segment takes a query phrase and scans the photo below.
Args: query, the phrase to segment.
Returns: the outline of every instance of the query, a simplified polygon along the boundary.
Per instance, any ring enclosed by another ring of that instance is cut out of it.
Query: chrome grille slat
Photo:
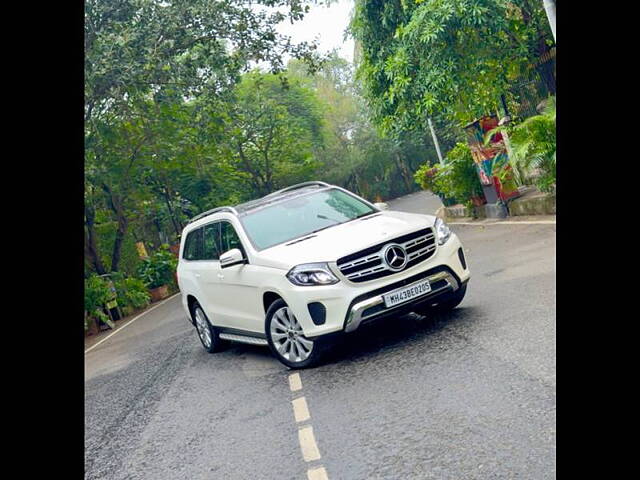
[[[435,244],[433,244],[410,254],[409,255],[409,260],[411,260],[418,257],[430,252],[430,251],[435,250]]]
[[[364,270],[350,274],[346,275],[347,279],[352,279],[364,276],[373,273],[380,271],[388,270],[388,267],[385,265],[380,265],[375,267],[374,267]]]
[[[407,268],[423,261],[430,257],[436,249],[435,239],[435,235],[432,228],[428,228],[426,233],[402,242],[398,241],[414,234],[404,235],[388,241],[380,245],[377,251],[371,252],[372,247],[363,251],[369,250],[369,252],[359,257],[353,258],[354,254],[349,255],[344,258],[350,257],[348,261],[343,263],[338,263],[338,267],[342,274],[348,279],[357,282],[367,281],[371,278],[377,278],[391,274],[396,272],[390,269],[382,257],[382,252],[388,244],[396,243],[401,246],[406,250],[418,248],[411,252],[407,252],[408,257]],[[380,264],[357,269],[359,266],[363,266],[376,261]]]
[[[365,258],[361,258],[351,262],[341,265],[340,264],[340,269],[345,270],[361,264],[368,263],[368,262],[376,260],[381,259],[380,253],[376,253]]]

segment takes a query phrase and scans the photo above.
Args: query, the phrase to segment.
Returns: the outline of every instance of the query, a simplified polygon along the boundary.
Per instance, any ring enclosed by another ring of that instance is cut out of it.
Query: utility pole
[[[547,15],[554,39],[556,42],[556,0],[543,0],[544,7]]]
[[[439,144],[433,125],[431,118],[428,118],[428,122],[434,143],[440,163],[440,164],[444,166],[444,161],[441,152]]]

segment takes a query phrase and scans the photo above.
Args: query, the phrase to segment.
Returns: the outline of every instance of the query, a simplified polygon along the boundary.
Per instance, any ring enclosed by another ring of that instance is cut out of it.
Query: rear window
[[[185,241],[185,245],[183,253],[183,259],[188,260],[198,260],[203,258],[203,244],[202,237],[203,229],[199,228],[190,232],[189,233]]]

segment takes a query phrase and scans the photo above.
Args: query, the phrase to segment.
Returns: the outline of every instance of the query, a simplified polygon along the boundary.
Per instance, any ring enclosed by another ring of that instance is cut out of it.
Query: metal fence
[[[540,113],[537,109],[538,105],[550,95],[556,95],[556,49],[554,46],[550,51],[543,55],[538,62],[531,66],[528,72],[517,80],[509,90],[510,95],[515,103],[516,107],[512,114],[515,119],[522,120]]]

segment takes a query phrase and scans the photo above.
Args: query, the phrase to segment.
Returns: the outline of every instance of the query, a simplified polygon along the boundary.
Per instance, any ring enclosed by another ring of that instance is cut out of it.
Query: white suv
[[[280,361],[293,369],[315,365],[335,335],[356,331],[362,324],[390,315],[398,316],[411,311],[425,314],[437,310],[451,310],[463,300],[470,274],[460,241],[442,220],[433,216],[384,210],[385,204],[373,204],[339,187],[320,182],[307,182],[275,192],[259,199],[232,207],[219,207],[201,214],[191,220],[182,233],[178,277],[184,307],[196,329],[204,348],[210,352],[218,351],[227,340],[268,346]]]

